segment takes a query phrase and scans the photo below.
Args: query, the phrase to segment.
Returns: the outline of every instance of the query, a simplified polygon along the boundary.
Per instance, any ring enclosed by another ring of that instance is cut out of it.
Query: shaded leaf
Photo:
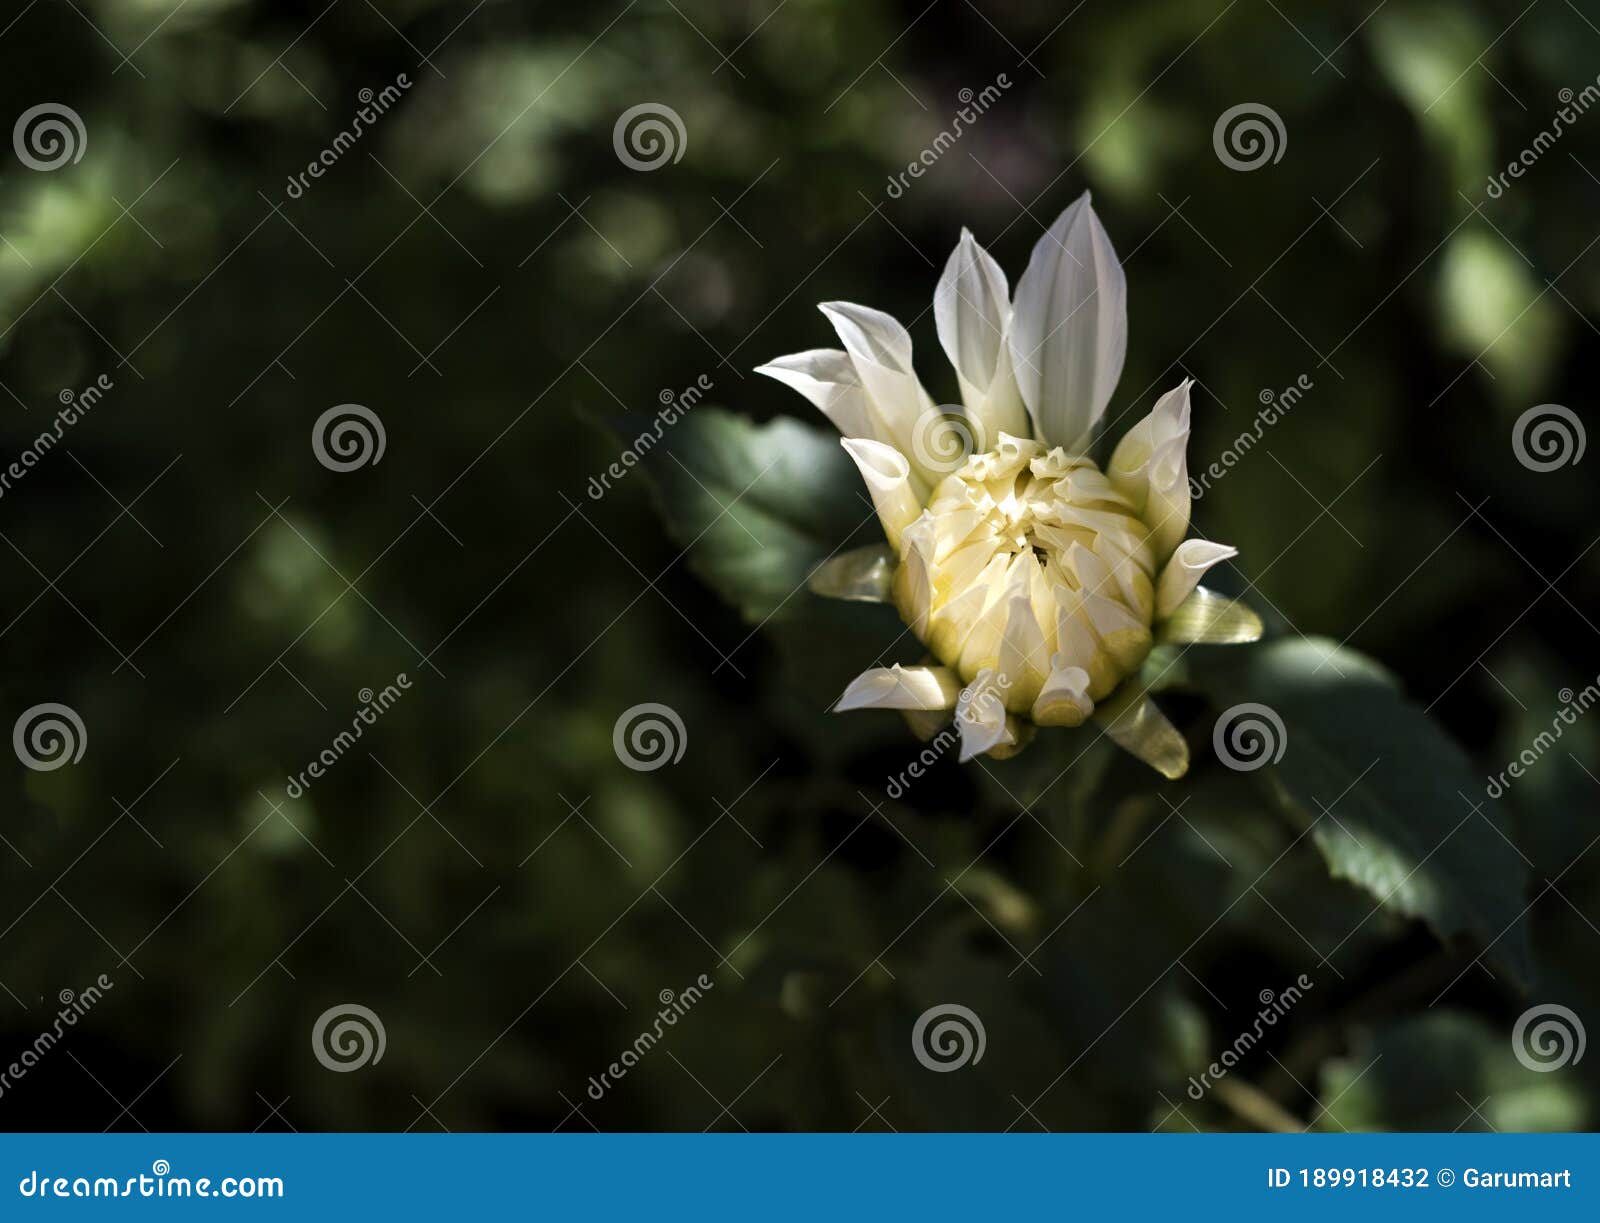
[[[817,564],[842,549],[854,532],[876,524],[857,475],[833,434],[785,417],[761,425],[721,409],[702,407],[669,431],[647,463],[660,491],[659,506],[676,541],[689,550],[691,567],[752,622],[799,614],[814,597],[803,588]]]
[[[1281,745],[1282,757],[1265,769],[1289,807],[1311,823],[1311,836],[1334,875],[1358,883],[1389,909],[1426,920],[1441,937],[1470,933],[1525,981],[1530,976],[1525,932],[1520,921],[1524,908],[1525,863],[1507,837],[1503,814],[1486,794],[1462,750],[1397,688],[1392,677],[1371,659],[1321,639],[1284,639],[1258,647],[1224,651],[1194,661],[1192,676],[1223,711],[1244,702],[1265,704],[1282,723],[1281,737],[1269,725],[1269,754]]]

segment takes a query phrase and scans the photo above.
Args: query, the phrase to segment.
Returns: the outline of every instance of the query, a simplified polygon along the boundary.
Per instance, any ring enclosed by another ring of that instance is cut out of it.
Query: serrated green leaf
[[[1386,908],[1425,920],[1442,938],[1470,934],[1525,982],[1531,974],[1522,916],[1525,906],[1526,865],[1507,836],[1506,821],[1461,750],[1427,715],[1402,695],[1391,676],[1373,660],[1326,640],[1300,638],[1226,651],[1194,661],[1193,679],[1223,712],[1241,703],[1265,704],[1282,723],[1282,756],[1265,769],[1288,806],[1311,824],[1311,835],[1333,875],[1365,888]]]

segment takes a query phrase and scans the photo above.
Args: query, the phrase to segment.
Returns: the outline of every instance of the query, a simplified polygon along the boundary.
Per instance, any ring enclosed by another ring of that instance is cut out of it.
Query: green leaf
[[[1262,770],[1289,808],[1311,824],[1311,835],[1333,875],[1360,885],[1391,910],[1425,920],[1443,939],[1470,933],[1525,982],[1531,976],[1524,925],[1526,865],[1507,835],[1505,820],[1462,751],[1435,723],[1400,693],[1393,678],[1373,660],[1326,640],[1294,638],[1192,658],[1192,677],[1222,711],[1219,734],[1227,729],[1227,709],[1242,703],[1265,704],[1282,723],[1281,735],[1269,726],[1268,754],[1281,746],[1282,756]]]
[[[875,523],[871,505],[835,434],[783,417],[761,425],[718,408],[702,407],[670,429],[648,461],[660,494],[660,508],[675,539],[690,552],[690,566],[753,623],[798,614],[816,597],[803,589],[814,567],[843,548],[853,534]]]

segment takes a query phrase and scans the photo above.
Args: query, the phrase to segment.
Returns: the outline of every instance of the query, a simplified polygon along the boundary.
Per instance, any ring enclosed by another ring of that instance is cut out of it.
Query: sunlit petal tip
[[[1215,565],[1238,556],[1238,548],[1204,539],[1190,539],[1179,544],[1161,573],[1156,592],[1155,620],[1164,620],[1180,607],[1195,589],[1204,573]]]
[[[883,442],[857,438],[841,438],[841,444],[856,465],[866,484],[890,545],[898,549],[903,532],[922,512],[922,502],[913,482],[910,462],[898,449]]]
[[[849,354],[839,349],[813,349],[780,357],[756,367],[755,371],[782,383],[802,395],[825,415],[844,437],[880,437],[864,390]]]
[[[887,668],[873,668],[864,672],[849,684],[835,706],[835,713],[873,708],[910,710],[948,710],[954,708],[961,690],[958,677],[949,668],[920,666],[907,667],[896,664]]]

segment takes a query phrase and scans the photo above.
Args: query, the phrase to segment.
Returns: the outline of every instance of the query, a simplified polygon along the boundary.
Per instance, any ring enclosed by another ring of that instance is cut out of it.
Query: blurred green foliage
[[[813,301],[848,298],[892,311],[913,329],[929,389],[949,400],[928,309],[940,265],[965,224],[1013,271],[1054,214],[1087,186],[1127,265],[1132,339],[1113,413],[1138,412],[1186,373],[1198,379],[1191,467],[1204,466],[1250,425],[1260,395],[1308,378],[1313,389],[1195,508],[1200,530],[1241,546],[1237,583],[1287,637],[1324,635],[1377,658],[1473,759],[1463,806],[1415,811],[1419,830],[1468,816],[1482,789],[1597,672],[1595,491],[1586,466],[1534,474],[1513,459],[1511,423],[1540,401],[1590,414],[1600,303],[1600,113],[1583,116],[1497,197],[1486,186],[1600,70],[1600,18],[1573,3],[1265,3],[811,0],[575,5],[429,0],[35,0],[0,32],[5,120],[52,100],[83,116],[83,158],[51,172],[0,162],[0,440],[9,461],[50,424],[60,393],[109,377],[107,397],[0,498],[4,715],[63,701],[88,728],[83,761],[51,772],[8,769],[0,1061],[51,1023],[54,996],[106,974],[115,988],[0,1104],[14,1128],[969,1128],[1232,1128],[1284,1117],[1325,1128],[1593,1126],[1596,1060],[1537,1075],[1511,1057],[1511,1023],[1534,1002],[1597,1016],[1596,728],[1582,721],[1505,798],[1508,821],[1471,815],[1494,905],[1436,929],[1329,872],[1292,779],[1230,773],[1210,758],[1211,696],[1202,681],[1163,697],[1197,758],[1191,778],[1166,786],[1092,736],[1049,735],[1004,768],[939,765],[897,799],[884,793],[918,748],[897,717],[826,713],[840,686],[892,640],[868,608],[744,618],[701,581],[658,516],[698,492],[634,468],[597,502],[585,488],[670,396],[706,377],[716,402],[756,421],[808,410],[751,366],[830,339]],[[909,1047],[916,1016],[950,1000],[974,1007],[988,1032],[981,1065],[931,1075]],[[618,716],[644,701],[671,705],[688,729],[683,761],[646,774],[621,766],[611,740]],[[385,1058],[350,1075],[327,1072],[310,1048],[317,1016],[354,1000],[383,1018]],[[388,440],[381,464],[336,474],[312,455],[312,423],[349,401],[378,412]],[[1218,161],[1211,125],[1239,101],[1270,104],[1288,133],[1282,160],[1245,174]],[[614,153],[615,118],[642,100],[667,103],[684,121],[682,159],[642,173]],[[1316,984],[1217,1091],[1193,1101],[1185,1088],[1301,972]],[[584,1088],[702,971],[716,986],[604,1100]],[[291,800],[285,787],[400,672],[414,686],[325,777]],[[1003,97],[899,198],[885,191],[961,104],[1005,73]],[[402,72],[405,96],[296,199],[286,185]],[[1401,737],[1379,767],[1393,780],[1422,765]],[[817,524],[856,508],[819,485]]]

